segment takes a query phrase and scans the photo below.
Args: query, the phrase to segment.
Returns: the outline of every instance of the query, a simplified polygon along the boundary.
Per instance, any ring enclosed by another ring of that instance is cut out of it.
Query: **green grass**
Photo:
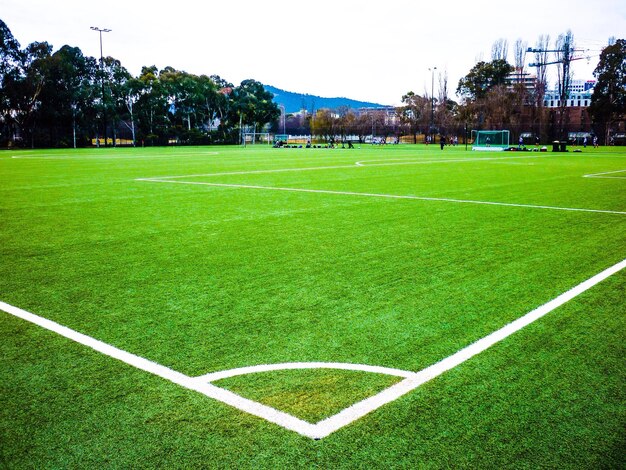
[[[456,149],[403,145],[349,150],[212,147],[200,148],[63,150],[0,153],[0,300],[191,376],[249,365],[294,362],[347,362],[418,371],[444,358],[625,258],[626,215],[506,206],[141,181],[136,178],[196,175],[170,181],[225,184],[425,197],[625,212],[626,179],[585,178],[581,175],[626,169],[626,150],[619,148],[586,149],[582,154],[477,153]],[[624,301],[626,273],[620,272],[480,355],[317,442],[115,360],[0,311],[0,468],[125,467],[318,468],[507,467],[615,468],[624,466],[626,364]],[[397,381],[396,377],[333,370],[299,370],[234,377],[215,384],[314,422]],[[259,170],[315,168],[307,171],[259,172]]]

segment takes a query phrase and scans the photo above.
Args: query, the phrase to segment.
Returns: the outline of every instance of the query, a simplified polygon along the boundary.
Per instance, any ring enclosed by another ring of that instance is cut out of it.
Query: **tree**
[[[490,90],[499,85],[504,85],[508,76],[513,70],[512,66],[502,59],[497,59],[488,63],[480,61],[472,68],[468,74],[460,80],[457,89],[458,94],[472,100],[476,100],[484,98]]]
[[[574,52],[574,38],[572,32],[569,30],[564,34],[559,35],[556,41],[556,58],[559,65],[557,70],[559,85],[560,101],[559,99],[558,128],[557,132],[560,139],[565,140],[566,136],[569,115],[566,111],[567,107],[567,100],[569,96],[572,74],[570,66]]]
[[[463,106],[458,111],[464,123],[476,125],[480,128],[491,127],[499,128],[502,124],[502,117],[510,114],[508,94],[510,94],[506,87],[507,78],[513,70],[512,66],[502,59],[498,59],[488,63],[479,62],[471,69],[469,74],[460,80],[456,92],[464,98]]]
[[[492,58],[492,61],[500,60],[507,61],[508,55],[508,42],[505,38],[501,38],[496,40],[492,46],[492,50],[491,54]]]
[[[328,142],[335,136],[337,123],[333,113],[328,109],[319,109],[315,113],[311,122],[311,134],[321,137]]]
[[[544,97],[547,89],[547,75],[548,53],[550,39],[550,35],[540,35],[537,41],[534,54],[535,62],[537,69],[537,77],[535,89],[535,98],[538,106],[542,106]]]
[[[538,137],[544,134],[544,126],[547,116],[547,112],[543,105],[545,95],[547,88],[547,77],[548,53],[550,42],[550,35],[540,35],[536,43],[534,50],[534,59],[537,77],[533,92],[533,101],[535,105],[531,110],[533,126],[533,130]]]
[[[138,78],[139,83],[137,89],[139,96],[135,105],[138,126],[142,140],[147,139],[150,144],[160,143],[167,144],[167,135],[166,131],[168,126],[167,110],[168,106],[167,101],[167,96],[163,86],[159,79],[158,70],[156,66],[152,66],[148,67],[144,66]]]
[[[594,122],[601,127],[607,143],[611,127],[615,122],[626,118],[626,40],[618,39],[615,43],[605,48],[601,53],[599,62],[594,72],[597,82],[591,100],[589,112]]]
[[[13,36],[7,25],[0,19],[0,140],[3,145],[11,139],[12,129],[10,88],[9,83],[15,81],[19,76],[19,66],[22,61],[22,54],[19,43]]]
[[[123,120],[124,125],[131,131],[132,145],[136,147],[136,129],[135,120],[136,122],[135,105],[140,97],[142,86],[141,81],[131,76],[128,80],[125,81],[122,87],[121,94],[123,102],[123,106],[126,108],[126,112],[122,112]]]
[[[413,136],[413,143],[417,144],[417,134],[419,133],[420,127],[427,125],[425,120],[428,118],[429,106],[429,99],[418,95],[411,91],[401,97],[403,105],[397,109],[397,113],[399,116],[401,123],[407,127],[409,134]]]
[[[93,114],[94,96],[96,91],[95,74],[97,67],[95,59],[91,57],[85,57],[79,48],[66,45],[60,49],[42,62],[43,76],[43,88],[41,94],[41,104],[38,116],[39,121],[47,130],[46,134],[42,136],[49,145],[60,146],[68,146],[72,141],[72,146],[76,148],[78,139],[83,142],[87,140],[90,126],[89,119]]]
[[[22,140],[30,137],[31,146],[34,146],[35,115],[41,107],[42,103],[40,95],[44,87],[46,63],[49,59],[52,48],[48,43],[35,42],[26,47],[21,54],[21,61],[4,78],[3,87],[6,87],[6,96],[8,96],[8,111],[7,118],[13,129],[13,140]]]
[[[111,57],[104,58],[105,88],[109,97],[106,103],[106,112],[112,124],[113,144],[116,147],[117,139],[117,132],[119,125],[128,114],[128,90],[127,83],[132,77],[125,67],[122,66],[120,61]],[[135,140],[133,130],[131,129],[133,136],[133,146]]]
[[[234,93],[235,107],[234,111],[241,120],[244,125],[251,126],[255,132],[276,119],[280,116],[280,111],[277,105],[273,101],[273,95],[265,89],[262,83],[251,79],[241,81],[241,84],[234,89]]]

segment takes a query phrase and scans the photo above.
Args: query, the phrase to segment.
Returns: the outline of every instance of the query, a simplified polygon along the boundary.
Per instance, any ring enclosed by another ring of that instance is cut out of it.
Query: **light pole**
[[[285,106],[281,104],[279,107],[281,110],[282,126],[283,130],[283,134],[286,134],[286,111]]]
[[[432,72],[431,73],[431,112],[430,129],[430,133],[432,141],[431,143],[435,144],[434,139],[434,72],[437,68],[438,67],[434,67],[427,69]]]
[[[102,104],[103,106],[103,124],[104,142],[106,148],[107,144],[107,128],[106,109],[105,98],[104,73],[103,49],[102,46],[102,32],[109,32],[112,30],[105,28],[101,28],[92,26],[90,29],[99,32],[100,46],[100,64],[102,76],[101,77]]]

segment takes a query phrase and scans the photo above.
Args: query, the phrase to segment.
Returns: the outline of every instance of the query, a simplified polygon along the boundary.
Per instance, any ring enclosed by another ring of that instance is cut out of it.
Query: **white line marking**
[[[407,157],[403,158],[396,158],[380,159],[366,160],[354,162],[356,166],[367,166],[374,163],[380,162],[384,162],[386,163],[391,161],[404,162],[410,162],[408,163],[418,162],[413,158],[415,157]],[[443,159],[438,160],[442,162]]]
[[[626,175],[624,176],[603,176],[606,175],[618,173],[622,173],[626,172],[626,168],[625,170],[620,170],[605,172],[600,173],[590,174],[583,175],[583,177],[588,178],[593,178],[612,179],[626,179]]]
[[[191,389],[229,405],[304,435],[311,437],[315,436],[311,424],[283,412],[242,397],[226,390],[207,383],[200,383],[196,379],[136,355],[120,349],[66,327],[57,323],[0,301],[0,309],[10,314],[49,330],[101,353],[144,371],[155,375],[186,388]]]
[[[212,398],[300,434],[315,439],[321,439],[384,405],[397,399],[447,371],[461,364],[530,324],[614,274],[626,267],[626,258],[614,265],[496,331],[421,371],[414,373],[373,366],[356,366],[363,370],[367,369],[381,373],[388,373],[393,370],[395,375],[406,374],[407,378],[377,394],[359,402],[333,416],[316,423],[312,424],[270,407],[248,399],[203,381],[212,378],[238,375],[242,370],[257,371],[261,366],[230,370],[231,374],[215,373],[193,378],[141,357],[122,350],[49,320],[0,301],[0,310],[35,324],[125,363]],[[295,363],[294,368],[302,367],[300,363]]]
[[[429,367],[420,371],[414,377],[408,378],[377,394],[350,407],[331,417],[317,423],[318,431],[323,437],[358,419],[385,404],[395,400],[425,383],[468,360],[549,313],[614,274],[626,267],[626,258],[620,262],[572,288],[554,299],[539,307],[483,338],[460,350],[456,353]]]
[[[203,156],[212,155],[210,156],[219,155],[219,152],[206,152],[204,153],[160,154],[151,156],[147,155],[134,155],[132,154],[116,155],[63,155],[45,154],[28,156],[30,155],[15,155],[10,157],[13,159],[37,159],[54,160],[58,159],[63,160],[69,159],[70,160],[100,160],[123,159],[133,160],[140,159],[147,159],[171,157]]]
[[[549,156],[525,156],[523,157],[503,157],[481,158],[444,159],[413,161],[397,161],[385,163],[379,163],[367,164],[367,161],[360,161],[353,164],[312,167],[288,168],[225,172],[215,173],[165,176],[142,178],[137,178],[136,181],[157,181],[167,179],[167,180],[198,177],[210,177],[239,175],[260,174],[290,172],[311,171],[316,171],[334,169],[351,169],[365,167],[394,166],[401,165],[437,164],[448,163],[459,163],[498,160],[510,160],[524,158],[546,158]]]
[[[525,204],[510,203],[487,201],[446,198],[428,197],[405,195],[400,195],[373,193],[365,193],[345,191],[340,191],[313,189],[280,187],[237,184],[216,183],[187,181],[177,181],[169,179],[162,179],[153,178],[149,179],[138,179],[137,181],[178,184],[199,185],[217,187],[248,189],[312,193],[382,198],[412,200],[446,202],[468,204],[473,204],[510,207],[566,211],[626,215],[626,211],[619,211],[579,208],[574,208],[554,206]]]

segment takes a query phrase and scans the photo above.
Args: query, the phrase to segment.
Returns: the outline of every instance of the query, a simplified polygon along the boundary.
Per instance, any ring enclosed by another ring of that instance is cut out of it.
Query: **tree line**
[[[590,104],[576,123],[569,122],[574,112],[565,105],[572,77],[569,65],[575,50],[572,32],[559,35],[553,45],[548,36],[540,36],[533,49],[520,39],[514,44],[513,65],[508,62],[508,43],[503,38],[494,43],[490,61],[479,60],[459,82],[455,90],[460,101],[451,100],[447,73],[438,73],[438,96],[410,91],[403,95],[398,108],[355,110],[344,107],[335,110],[323,109],[286,116],[273,101],[273,96],[257,81],[249,79],[236,86],[217,75],[195,75],[169,67],[159,70],[154,66],[144,66],[136,78],[114,57],[98,59],[84,55],[78,47],[64,46],[55,52],[48,42],[35,42],[22,48],[5,23],[0,19],[0,146],[45,147],[80,147],[90,145],[114,145],[119,142],[136,145],[240,143],[242,132],[259,132],[268,128],[277,133],[312,135],[327,140],[353,138],[364,141],[366,136],[395,137],[409,136],[415,144],[419,138],[435,134],[460,136],[472,129],[509,129],[516,135],[529,131],[543,141],[566,138],[568,132],[591,130],[607,143],[610,135],[625,131],[626,107],[626,39],[614,40],[602,50],[594,75],[597,81]],[[551,60],[557,65],[561,103],[557,109],[543,107],[547,84],[546,67]],[[527,53],[532,53],[537,64],[536,78],[531,89],[523,81]],[[554,58],[548,56],[549,50],[558,51]],[[519,80],[510,80],[519,73]]]
[[[126,142],[136,145],[238,143],[242,130],[257,131],[278,118],[281,112],[261,83],[251,79],[236,86],[216,75],[195,75],[169,67],[159,70],[154,66],[145,66],[137,77],[132,76],[116,58],[105,57],[100,60],[84,55],[78,47],[64,46],[54,53],[52,46],[46,42],[35,42],[22,48],[5,23],[0,19],[0,146],[47,147],[80,147],[88,145],[115,145],[123,134]]]
[[[514,64],[508,62],[508,45],[506,40],[500,39],[493,44],[491,61],[478,61],[465,77],[461,78],[455,92],[461,99],[459,103],[449,98],[446,73],[439,75],[439,96],[418,95],[410,91],[402,97],[402,106],[398,108],[398,114],[403,125],[403,132],[415,136],[419,133],[460,135],[468,129],[510,129],[517,135],[528,133],[543,141],[566,140],[570,132],[591,132],[608,144],[611,135],[623,135],[626,130],[626,39],[613,40],[600,53],[598,63],[593,73],[597,80],[588,109],[568,106],[572,76],[570,65],[576,51],[573,34],[569,31],[558,36],[552,45],[549,36],[541,35],[533,49],[520,39],[514,45]],[[544,100],[547,90],[547,65],[555,65],[558,79],[559,107],[549,108],[544,107]],[[525,81],[526,73],[525,62],[529,53],[533,54],[536,68],[532,85]],[[554,57],[547,55],[556,50]]]
[[[590,132],[598,136],[602,142],[610,143],[610,136],[625,134],[626,104],[626,41],[622,39],[615,40],[602,50],[594,72],[597,82],[588,108],[568,107],[566,102],[571,101],[570,88],[572,80],[571,65],[576,51],[573,34],[569,31],[551,42],[549,36],[543,34],[531,49],[521,38],[514,43],[513,63],[508,63],[509,49],[506,39],[497,40],[492,47],[491,60],[479,60],[465,76],[460,79],[455,91],[460,100],[451,99],[447,73],[439,73],[437,78],[438,92],[434,97],[434,88],[421,94],[410,91],[401,97],[401,105],[394,109],[322,109],[313,112],[284,116],[274,128],[279,133],[317,136],[325,140],[351,138],[364,141],[366,136],[391,137],[407,137],[414,143],[438,135],[462,137],[472,129],[510,129],[517,140],[520,135],[531,135],[542,142],[567,139],[570,132]],[[560,106],[554,108],[543,106],[547,88],[547,66],[556,66]],[[532,74],[527,73],[526,62],[528,53],[538,66]],[[530,75],[535,77],[529,82],[524,79]]]

